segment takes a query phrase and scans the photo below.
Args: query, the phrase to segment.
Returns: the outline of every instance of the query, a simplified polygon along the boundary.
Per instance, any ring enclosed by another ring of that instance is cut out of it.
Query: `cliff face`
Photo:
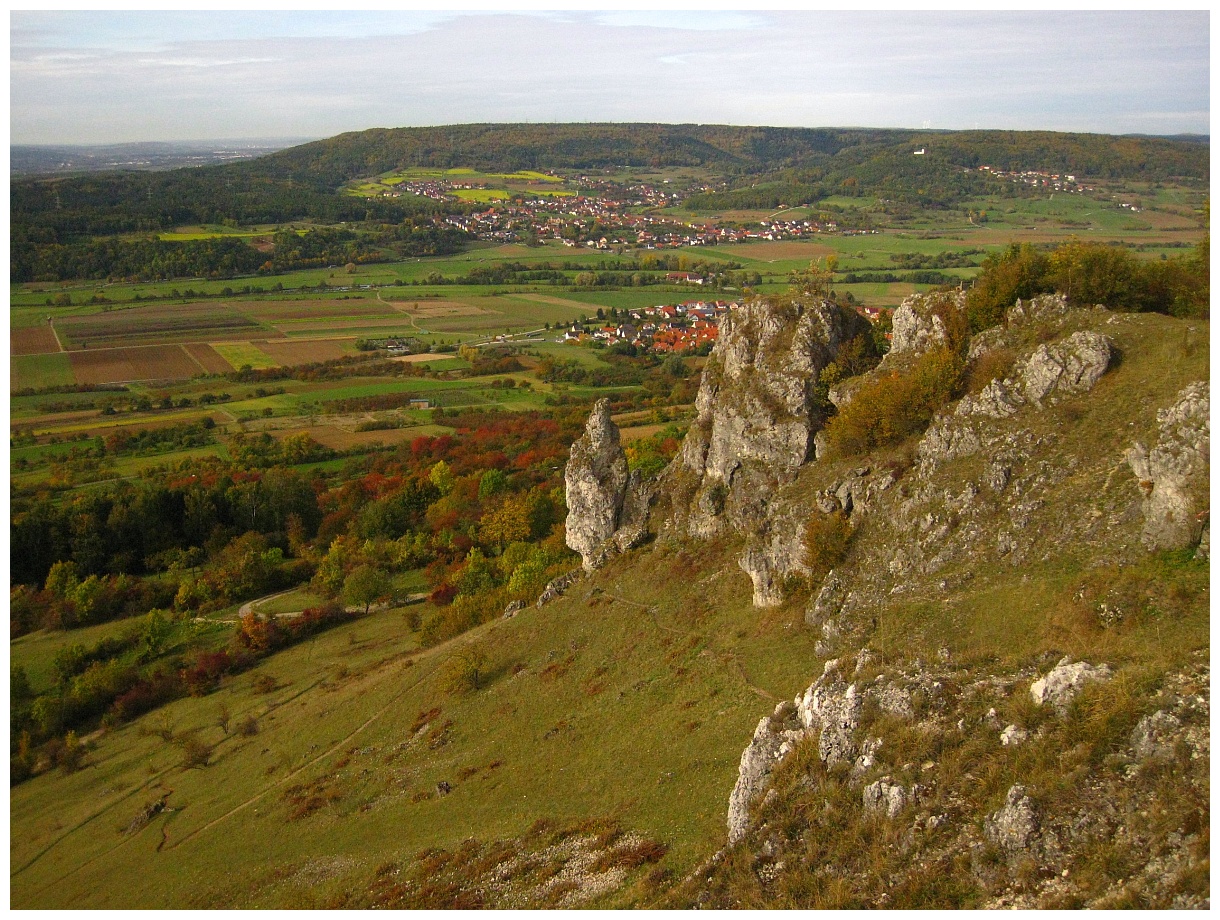
[[[868,332],[867,324],[854,313],[808,297],[784,302],[755,301],[723,320],[719,342],[705,367],[696,402],[697,416],[684,441],[680,455],[662,479],[669,500],[669,528],[678,535],[706,539],[730,532],[748,537],[740,562],[754,583],[756,605],[769,607],[782,599],[782,579],[806,572],[800,538],[803,524],[798,510],[773,504],[774,493],[814,457],[814,438],[826,419],[815,394],[819,375],[849,339]]]
[[[812,383],[856,328],[831,306],[754,304],[726,327],[699,389],[698,416],[677,459],[661,477],[649,528],[675,544],[721,536],[753,583],[755,606],[800,605],[821,659],[745,740],[736,783],[727,796],[727,846],[670,894],[671,904],[715,906],[1206,906],[1209,719],[1207,604],[1209,433],[1206,328],[1163,317],[1073,309],[1060,296],[1017,303],[1005,324],[968,342],[972,391],[940,408],[923,435],[868,455],[833,459],[821,449],[822,416]],[[866,383],[904,372],[925,352],[961,336],[959,296],[913,297],[895,313],[894,349],[873,372],[837,384],[828,397],[842,411]],[[849,524],[847,549],[830,573],[811,584],[804,543],[806,522],[816,515],[837,515]]]
[[[812,439],[824,420],[813,398],[819,372],[834,358],[842,342],[865,329],[859,320],[828,303],[798,300],[782,305],[767,301],[752,302],[724,319],[718,344],[705,368],[696,402],[697,417],[682,447],[682,465],[707,485],[731,485],[742,467],[760,466],[777,476],[789,475],[812,457]]]

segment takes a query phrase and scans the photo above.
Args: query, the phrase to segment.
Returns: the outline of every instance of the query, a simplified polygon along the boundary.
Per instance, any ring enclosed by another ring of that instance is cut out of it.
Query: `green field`
[[[273,230],[269,228],[265,229],[250,229],[246,230],[220,227],[203,227],[199,228],[190,228],[174,231],[157,233],[157,238],[163,241],[194,241],[199,240],[231,237],[236,238],[251,238],[269,235]]]
[[[506,199],[516,194],[568,196],[576,193],[546,187],[564,182],[563,178],[528,170],[510,173],[486,172],[461,167],[448,169],[415,167],[382,175],[378,177],[349,184],[345,190],[347,194],[363,196],[377,196],[391,193],[396,185],[401,183],[437,180],[460,183],[485,183],[490,188],[454,189],[449,193],[461,200],[484,202]],[[509,188],[499,188],[502,184]]]
[[[457,189],[451,193],[460,200],[479,202],[487,202],[505,200],[511,197],[510,192],[504,189],[485,188]]]
[[[234,343],[230,344],[217,344],[213,346],[218,353],[235,368],[240,368],[247,365],[255,369],[268,368],[277,366],[277,362],[271,359],[265,352],[250,344]]]
[[[67,353],[43,355],[17,356],[10,357],[10,389],[49,387],[70,384],[75,382]]]

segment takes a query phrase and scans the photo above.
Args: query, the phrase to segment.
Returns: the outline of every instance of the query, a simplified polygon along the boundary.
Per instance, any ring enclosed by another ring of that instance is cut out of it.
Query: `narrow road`
[[[259,606],[274,599],[298,590],[300,586],[295,587],[248,601],[240,606],[234,618],[216,619],[205,617],[196,617],[195,620],[205,622],[235,623],[248,614],[257,612]],[[395,606],[406,606],[421,602],[429,596],[427,592],[408,594],[394,600],[396,601],[370,605],[369,613],[391,608]],[[305,610],[283,611],[269,615],[273,618],[291,619],[301,616]],[[347,613],[364,613],[364,608],[360,605],[349,605],[344,608]]]
[[[57,343],[57,346],[60,352],[65,352],[66,350],[63,346],[57,331],[54,325],[53,317],[48,317],[48,323]]]

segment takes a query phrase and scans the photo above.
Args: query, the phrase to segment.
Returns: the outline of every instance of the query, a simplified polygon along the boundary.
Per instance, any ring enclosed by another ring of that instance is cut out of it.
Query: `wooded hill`
[[[955,166],[991,165],[1005,170],[1048,169],[1096,177],[1129,178],[1208,177],[1209,144],[1145,137],[1116,137],[1108,135],[993,131],[945,132],[870,129],[741,127],[733,126],[640,124],[492,124],[417,128],[376,129],[344,134],[231,167],[248,175],[272,179],[309,180],[334,187],[354,178],[407,166],[470,167],[484,170],[553,169],[588,169],[621,166],[704,166],[744,174],[826,163],[838,159],[857,165],[896,153],[910,155],[910,147],[929,147],[929,161],[940,159]]]

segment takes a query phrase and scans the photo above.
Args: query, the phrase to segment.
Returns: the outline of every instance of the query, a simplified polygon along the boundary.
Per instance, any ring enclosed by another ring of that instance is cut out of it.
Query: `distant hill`
[[[941,132],[855,128],[792,128],[643,124],[489,124],[418,128],[376,129],[344,134],[289,149],[241,166],[241,171],[269,178],[309,178],[334,187],[355,178],[407,166],[469,167],[507,170],[533,168],[588,169],[621,166],[710,166],[741,173],[764,172],[793,167],[827,165],[839,159],[859,163],[923,146],[942,153],[945,161],[955,166],[991,165],[1006,169],[1052,169],[1096,177],[1131,178],[1208,177],[1208,143],[1156,138],[1046,132],[973,131]]]
[[[165,170],[183,167],[215,164],[262,156],[288,147],[306,142],[307,138],[282,138],[276,139],[221,140],[192,142],[150,142],[104,145],[13,145],[10,149],[10,172],[16,175],[39,175],[123,170]]]

